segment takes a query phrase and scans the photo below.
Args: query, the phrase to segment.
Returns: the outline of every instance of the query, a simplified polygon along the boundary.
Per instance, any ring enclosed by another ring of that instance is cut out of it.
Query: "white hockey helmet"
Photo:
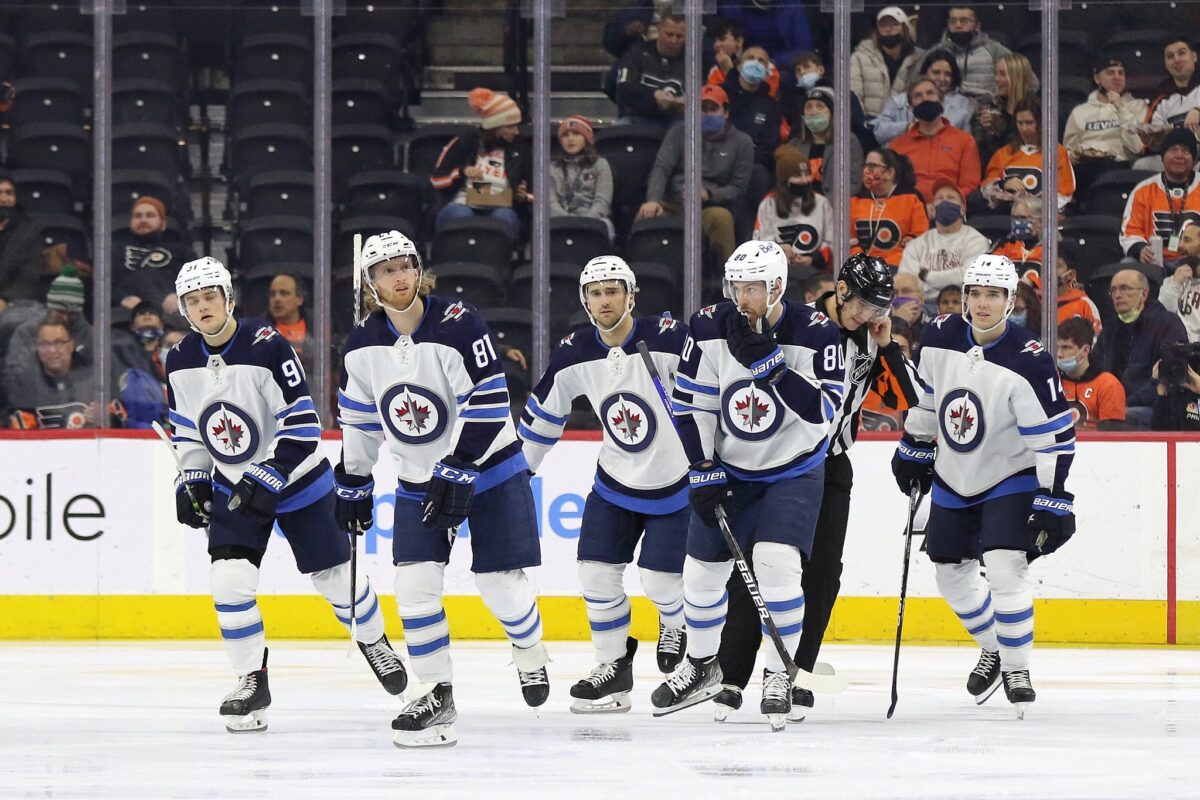
[[[1004,314],[998,325],[1002,324],[1013,311],[1017,287],[1019,280],[1014,263],[1007,256],[992,254],[982,254],[975,257],[965,269],[963,279],[962,308],[961,312],[965,321],[971,322],[968,310],[968,295],[971,286],[982,286],[1002,288],[1006,290],[1007,298]],[[986,330],[990,330],[997,326],[991,326]]]
[[[206,256],[185,263],[181,268],[175,280],[175,290],[180,312],[193,330],[202,333],[188,317],[185,300],[186,295],[199,290],[216,287],[222,289],[225,299],[227,319],[221,330],[214,334],[219,336],[233,320],[233,301],[232,278],[227,268],[217,259]]]
[[[732,282],[764,281],[768,291],[768,314],[781,299],[786,288],[788,263],[786,255],[777,243],[770,241],[748,241],[738,246],[725,264],[723,286],[724,296],[731,300],[735,299],[732,286]],[[779,283],[778,295],[772,303],[771,298],[777,279]]]
[[[621,325],[626,317],[632,312],[634,305],[634,296],[637,291],[636,276],[627,263],[622,258],[611,255],[594,257],[582,269],[579,279],[579,293],[580,301],[592,324],[606,333]],[[610,281],[622,281],[627,293],[627,305],[624,314],[611,328],[606,329],[600,328],[587,305],[586,289],[591,283]]]
[[[375,234],[367,238],[362,248],[360,266],[362,274],[362,280],[368,287],[378,305],[387,307],[380,299],[377,291],[373,284],[371,272],[374,266],[393,259],[407,256],[411,258],[418,271],[418,286],[423,274],[424,268],[418,251],[413,241],[398,231],[392,230],[384,233]],[[414,294],[413,304],[419,295]]]

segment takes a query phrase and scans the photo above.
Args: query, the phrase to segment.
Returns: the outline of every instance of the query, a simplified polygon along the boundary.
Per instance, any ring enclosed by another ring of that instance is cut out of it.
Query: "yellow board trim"
[[[161,639],[213,639],[220,636],[211,598],[201,596],[58,595],[54,596],[0,595],[0,640]],[[1038,600],[1034,608],[1038,643],[1106,645],[1166,645],[1166,601],[1065,600]],[[268,636],[286,639],[335,639],[346,635],[322,597],[265,595],[259,598]],[[842,597],[836,606],[825,641],[894,642],[897,599],[893,598]],[[967,642],[969,638],[948,605],[939,598],[909,598],[904,631],[906,642]],[[503,630],[477,596],[455,596],[444,599],[453,637],[461,639],[503,639]],[[587,640],[590,634],[581,597],[543,597],[538,600],[547,640]],[[1177,603],[1177,643],[1200,645],[1200,601]],[[652,641],[657,635],[657,613],[645,597],[633,597],[633,636]],[[401,639],[402,629],[392,597],[380,597],[391,638]]]

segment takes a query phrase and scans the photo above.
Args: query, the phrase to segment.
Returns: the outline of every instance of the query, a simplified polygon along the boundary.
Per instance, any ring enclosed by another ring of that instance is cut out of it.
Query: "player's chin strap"
[[[1005,312],[1000,320],[993,325],[987,328],[982,328],[975,324],[969,313],[965,309],[961,315],[964,320],[970,325],[972,329],[982,334],[990,333],[992,331],[1005,324],[1012,311],[1012,306],[1007,306]]]
[[[222,336],[230,324],[234,321],[233,312],[233,304],[231,299],[227,298],[226,303],[226,311],[227,317],[225,322],[217,332],[212,334],[206,334],[197,327],[191,320],[185,309],[182,309],[182,315],[192,330],[204,336],[214,338],[218,338]]]
[[[420,287],[423,281],[424,271],[422,267],[418,272],[417,288],[412,299],[406,308],[402,309],[398,309],[383,302],[380,298],[373,281],[368,281],[368,285],[377,305],[382,308],[389,311],[400,314],[404,314],[411,310],[420,298]]]
[[[633,305],[632,292],[628,292],[628,285],[627,290],[629,297],[624,312],[614,325],[608,328],[601,327],[585,304],[584,308],[591,322],[601,333],[606,334],[611,333],[622,325],[625,319],[629,317],[633,309]]]

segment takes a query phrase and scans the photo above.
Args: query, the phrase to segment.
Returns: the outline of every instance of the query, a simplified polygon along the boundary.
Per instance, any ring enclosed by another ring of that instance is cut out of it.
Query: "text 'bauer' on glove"
[[[725,469],[710,459],[690,466],[688,475],[689,485],[688,500],[693,510],[705,524],[714,527],[718,524],[716,510],[719,505],[731,496]]]
[[[919,485],[922,494],[928,493],[931,488],[934,470],[935,450],[933,442],[922,442],[905,433],[901,438],[891,463],[893,472],[898,486],[903,493],[908,494],[914,484]]]
[[[784,354],[775,339],[774,333],[768,330],[761,333],[754,330],[746,316],[740,312],[728,315],[726,338],[731,355],[740,363],[750,371],[756,380],[763,380],[773,384],[779,381],[785,373],[787,368]]]
[[[1076,522],[1073,508],[1074,494],[1064,491],[1051,491],[1042,489],[1035,496],[1032,503],[1032,512],[1027,521],[1027,526],[1035,537],[1035,544],[1042,554],[1053,553],[1069,540],[1076,531]]]

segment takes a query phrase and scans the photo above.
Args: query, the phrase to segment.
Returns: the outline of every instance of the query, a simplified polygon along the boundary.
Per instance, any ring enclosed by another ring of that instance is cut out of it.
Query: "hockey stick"
[[[353,288],[353,325],[358,326],[361,321],[362,299],[362,275],[361,271],[362,259],[362,233],[355,233],[353,239],[353,274],[352,278]]]
[[[168,448],[176,465],[178,473],[182,479],[183,473],[183,466],[179,456],[169,436],[158,421],[154,420],[151,424],[155,432]],[[201,517],[207,520],[211,518],[212,505],[209,501],[202,507],[188,483],[184,482],[183,487],[191,502],[193,510]]]
[[[744,554],[730,528],[725,510],[722,506],[717,506],[716,513],[720,530],[727,546],[733,556],[736,567],[758,612],[759,617],[787,671],[791,683],[801,688],[820,693],[836,693],[844,690],[849,682],[834,673],[830,666],[822,664],[818,665],[819,673],[802,670],[797,666],[788,652],[758,588],[758,584],[749,567]],[[659,373],[644,341],[638,341],[637,348],[673,426],[678,426]]]
[[[357,615],[356,611],[357,589],[357,562],[358,538],[363,532],[361,523],[355,523],[356,530],[350,532],[350,597],[351,601],[349,610],[350,616],[350,632],[352,643],[357,643]],[[353,321],[356,328],[361,321],[361,288],[362,238],[361,233],[355,233],[353,239]]]
[[[916,514],[922,495],[919,484],[914,482],[910,489],[909,496],[909,508],[905,538],[904,559],[899,599],[899,603],[891,688],[891,701],[887,713],[887,719],[892,718],[898,702],[898,667],[907,590],[913,529]]]

